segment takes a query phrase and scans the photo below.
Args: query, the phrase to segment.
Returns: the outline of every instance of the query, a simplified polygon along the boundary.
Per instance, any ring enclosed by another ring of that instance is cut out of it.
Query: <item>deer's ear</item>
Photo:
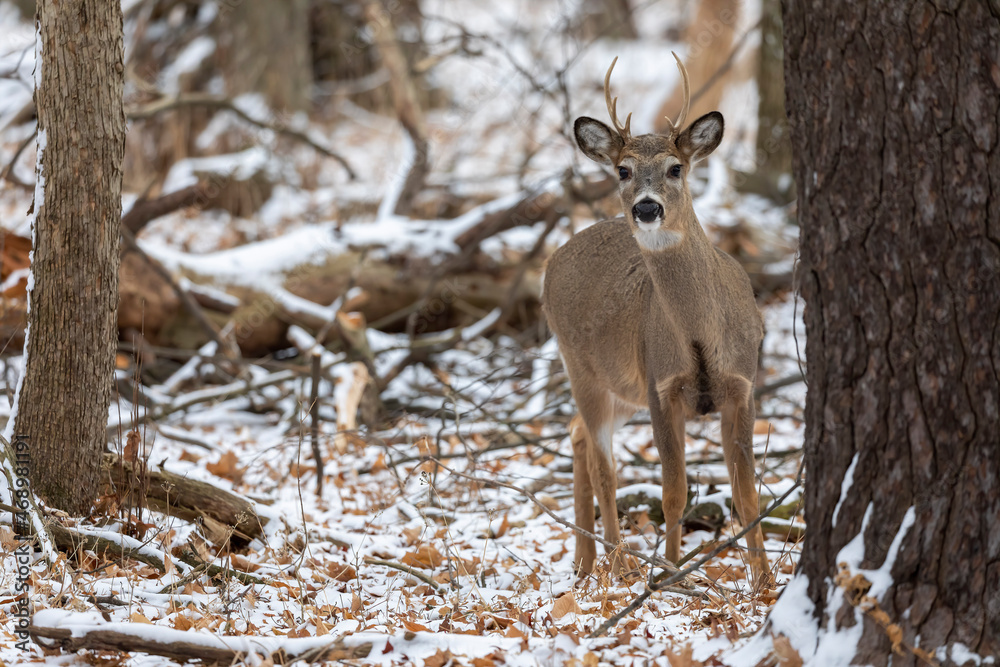
[[[575,121],[574,132],[578,145],[585,155],[596,162],[613,168],[624,146],[624,141],[618,133],[613,131],[605,124],[597,120],[587,117],[580,117]]]
[[[697,162],[712,153],[719,145],[722,139],[724,131],[724,120],[721,113],[714,111],[700,117],[678,136],[676,143],[678,150],[692,163]]]

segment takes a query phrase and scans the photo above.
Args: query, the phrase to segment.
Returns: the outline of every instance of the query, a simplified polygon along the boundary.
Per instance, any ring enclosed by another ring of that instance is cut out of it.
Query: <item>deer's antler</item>
[[[615,129],[626,143],[630,141],[630,125],[631,113],[629,113],[623,127],[618,119],[616,111],[617,97],[612,99],[610,89],[610,78],[614,67],[618,59],[616,56],[606,73],[604,85],[605,97],[608,111]]]
[[[682,76],[683,90],[683,105],[678,117],[674,122],[668,117],[665,118],[670,126],[670,134],[677,134],[683,130],[690,107],[690,92],[689,77],[686,69],[679,57],[673,52],[671,52],[677,63],[678,68]]]

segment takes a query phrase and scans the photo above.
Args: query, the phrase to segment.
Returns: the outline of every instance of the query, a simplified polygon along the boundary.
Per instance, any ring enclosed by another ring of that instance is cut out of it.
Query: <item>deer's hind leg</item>
[[[571,436],[574,452],[574,500],[577,526],[592,532],[594,528],[594,497],[596,496],[601,513],[605,539],[616,546],[620,540],[616,497],[617,485],[616,466],[612,449],[612,435],[636,410],[622,404],[611,393],[588,386],[580,387],[573,383],[573,392],[580,415],[571,422]],[[591,539],[577,535],[574,562],[577,572],[582,575],[592,572],[596,558],[596,546]],[[611,553],[611,570],[618,575],[624,570],[626,561],[616,553]]]
[[[570,433],[573,450],[573,480],[575,519],[577,526],[593,534],[595,524],[594,491],[589,472],[589,450],[592,446],[589,440],[589,433],[579,413],[570,421]],[[593,571],[596,558],[596,545],[594,540],[578,535],[575,540],[574,570],[579,575],[588,574]]]
[[[742,378],[734,378],[727,389],[725,402],[721,411],[722,444],[727,467],[732,486],[733,502],[745,526],[757,518],[760,510],[755,475],[755,461],[753,453],[753,427],[755,419],[755,410],[750,383]],[[750,564],[755,576],[755,582],[758,586],[767,585],[770,580],[770,571],[764,547],[762,532],[759,525],[746,534]]]

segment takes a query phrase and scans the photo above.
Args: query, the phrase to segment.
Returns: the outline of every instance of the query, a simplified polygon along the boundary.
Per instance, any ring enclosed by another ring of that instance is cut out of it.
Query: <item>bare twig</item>
[[[805,381],[805,378],[801,372],[791,375],[763,385],[754,390],[755,399],[773,393],[778,390],[785,387],[794,385]]]
[[[364,557],[364,563],[371,565],[377,565],[386,567],[400,571],[412,576],[427,584],[436,590],[440,590],[440,586],[429,576],[415,569],[399,563],[370,557]]]
[[[14,167],[21,154],[35,139],[37,135],[37,127],[34,132],[22,142],[7,165],[0,173],[0,177],[22,188],[30,190],[33,186],[20,180],[14,173]]]
[[[320,350],[314,350],[312,354],[312,373],[311,378],[312,382],[310,402],[311,432],[311,444],[316,470],[316,494],[318,498],[322,497],[324,470],[324,464],[319,442],[319,388],[321,376],[321,364],[322,356]]]
[[[130,120],[146,119],[161,113],[178,108],[194,106],[198,106],[228,110],[249,124],[278,133],[306,144],[325,156],[335,160],[344,168],[352,181],[358,177],[345,158],[313,140],[305,133],[291,128],[279,123],[256,119],[242,110],[229,99],[201,93],[185,93],[185,94],[161,98],[145,106],[128,110],[127,115]]]
[[[616,550],[633,556],[653,566],[674,572],[678,571],[674,565],[655,555],[650,555],[627,547],[622,544],[615,544],[564,519],[551,510],[532,493],[526,489],[494,479],[485,479],[457,471],[437,461],[438,465],[452,474],[490,487],[497,487],[509,489],[525,496],[534,503],[556,522],[582,536],[600,543],[607,549],[609,553]],[[670,584],[676,583],[679,579],[671,579]]]

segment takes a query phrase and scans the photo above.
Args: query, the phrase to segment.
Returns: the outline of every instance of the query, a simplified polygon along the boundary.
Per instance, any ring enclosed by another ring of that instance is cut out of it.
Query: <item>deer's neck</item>
[[[682,329],[691,340],[700,340],[703,328],[718,326],[718,305],[716,295],[716,277],[718,258],[715,251],[696,218],[691,215],[693,224],[689,226],[682,242],[672,247],[654,252],[643,249],[641,253],[650,276],[656,300],[669,320]]]

